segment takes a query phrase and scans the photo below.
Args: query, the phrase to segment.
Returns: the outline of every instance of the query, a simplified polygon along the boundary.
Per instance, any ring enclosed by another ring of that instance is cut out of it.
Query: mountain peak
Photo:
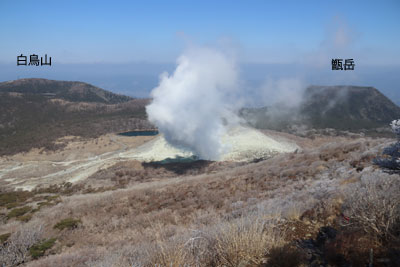
[[[73,102],[96,102],[109,104],[113,104],[125,102],[132,100],[132,98],[127,96],[116,94],[102,89],[87,83],[75,81],[61,81],[38,78],[28,78],[24,79],[21,79],[10,81],[0,83],[0,92],[12,92],[26,94],[32,94],[43,95],[61,99]]]
[[[400,108],[378,90],[373,87],[349,86],[311,86],[305,91],[304,100],[301,109],[301,113],[306,115],[312,121],[315,126],[322,127],[332,127],[332,125],[341,124],[344,128],[376,127],[385,125],[400,116]]]
[[[299,106],[289,108],[285,109],[281,107],[267,107],[255,109],[245,109],[241,113],[252,126],[259,128],[283,129],[289,125],[294,124],[300,124],[307,125],[312,128],[332,128],[342,130],[348,130],[369,129],[387,126],[392,120],[400,118],[400,108],[377,89],[373,87],[349,86],[322,86],[314,85],[308,87],[304,93],[302,101]]]

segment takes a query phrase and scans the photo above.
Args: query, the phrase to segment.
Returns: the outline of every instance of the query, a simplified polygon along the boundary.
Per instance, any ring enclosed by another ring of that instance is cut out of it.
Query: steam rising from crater
[[[188,50],[178,58],[176,69],[173,74],[163,73],[160,78],[159,86],[154,89],[151,94],[153,101],[146,108],[149,120],[157,126],[167,141],[173,145],[190,150],[203,159],[217,160],[228,148],[222,143],[222,137],[226,131],[226,125],[237,119],[231,111],[233,97],[238,83],[238,75],[234,61],[226,55],[215,50],[197,47]]]

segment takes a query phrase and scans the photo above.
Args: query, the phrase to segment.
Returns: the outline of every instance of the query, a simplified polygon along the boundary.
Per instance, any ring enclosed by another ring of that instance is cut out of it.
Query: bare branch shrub
[[[399,120],[395,120],[390,124],[393,132],[395,133],[397,138],[397,142],[387,147],[383,150],[383,155],[382,157],[378,157],[374,159],[374,163],[390,172],[399,172],[400,170],[400,118]]]
[[[399,191],[400,185],[400,178],[396,175],[387,175],[383,174],[374,176],[376,175],[371,174],[363,178],[360,184],[356,184],[347,190],[348,197],[345,202],[345,212],[348,212],[351,224],[354,227],[362,230],[369,234],[382,240],[393,239],[399,239],[400,213],[400,195]]]
[[[14,266],[25,262],[29,256],[29,248],[35,244],[41,239],[43,231],[43,225],[38,223],[30,223],[32,224],[26,225],[18,231],[10,236],[6,243],[0,246],[0,264],[7,266]]]

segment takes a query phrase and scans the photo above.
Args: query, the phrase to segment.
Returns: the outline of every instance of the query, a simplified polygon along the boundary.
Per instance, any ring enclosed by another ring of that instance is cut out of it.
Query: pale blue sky
[[[91,83],[102,88],[134,96],[146,97],[152,88],[157,85],[159,74],[164,71],[173,71],[176,59],[188,44],[205,45],[232,50],[242,71],[242,78],[250,83],[256,81],[260,83],[269,77],[300,77],[310,84],[346,84],[376,87],[400,104],[400,1],[338,1],[267,1],[245,0],[159,1],[92,1],[84,0],[56,1],[0,0],[0,81],[34,77],[64,80],[77,80]],[[51,56],[53,65],[49,67],[16,66],[16,56],[22,53],[26,55],[34,54]],[[330,71],[331,58],[354,58],[356,69],[350,72]]]
[[[206,1],[178,1],[174,0],[164,1],[84,1],[29,1],[1,0],[0,5],[0,33],[1,39],[0,62],[14,62],[17,53],[47,53],[58,63],[135,62],[174,62],[187,40],[200,44],[216,43],[220,40],[228,40],[237,51],[239,59],[246,62],[286,63],[298,60],[300,56],[320,49],[323,42],[331,40],[339,28],[344,30],[348,40],[347,46],[363,51],[366,62],[372,60],[380,64],[397,64],[400,59],[400,1],[258,1],[252,0],[244,1]]]

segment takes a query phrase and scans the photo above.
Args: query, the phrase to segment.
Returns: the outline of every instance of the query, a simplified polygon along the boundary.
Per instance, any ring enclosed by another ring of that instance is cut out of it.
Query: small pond
[[[133,130],[135,131],[131,131],[120,133],[117,135],[128,136],[153,136],[158,134],[160,132],[156,130]]]

